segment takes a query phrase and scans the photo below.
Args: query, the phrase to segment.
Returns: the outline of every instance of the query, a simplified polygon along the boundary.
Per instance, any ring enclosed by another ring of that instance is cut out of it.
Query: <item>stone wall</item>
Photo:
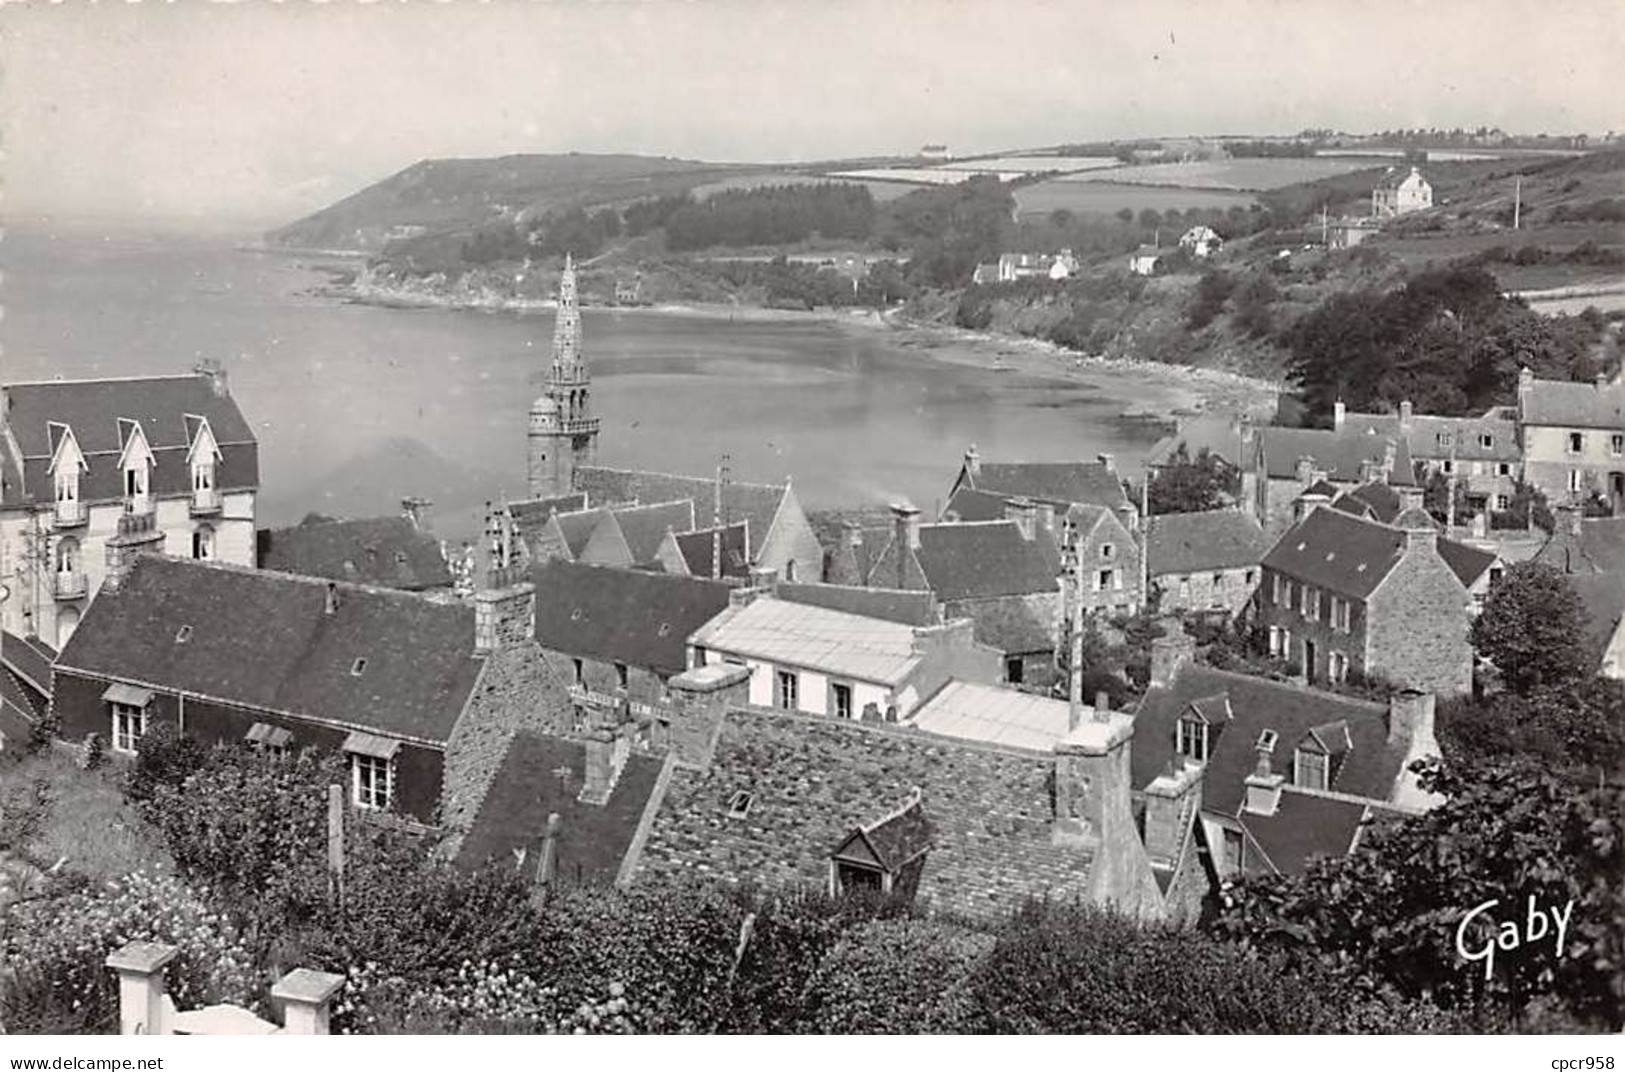
[[[1258,586],[1260,567],[1251,567],[1164,574],[1152,578],[1153,585],[1161,594],[1159,610],[1182,613],[1221,611],[1233,617],[1243,612],[1251,601]]]
[[[1435,549],[1426,546],[1410,551],[1371,596],[1367,626],[1368,672],[1383,677],[1395,684],[1448,696],[1463,694],[1471,690],[1473,655],[1468,636],[1468,593]]]

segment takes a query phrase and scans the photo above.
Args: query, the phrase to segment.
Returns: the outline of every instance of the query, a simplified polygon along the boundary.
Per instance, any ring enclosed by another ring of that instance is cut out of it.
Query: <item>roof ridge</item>
[[[465,606],[461,603],[447,603],[429,598],[423,593],[364,583],[282,571],[262,569],[219,560],[190,559],[167,555],[142,555],[135,560],[134,568],[138,569],[149,563],[162,563],[167,566],[174,565],[184,568],[200,568],[262,579],[272,583],[296,583],[314,586],[335,587],[371,595],[400,599],[422,605],[460,609]]]
[[[1014,746],[975,741],[922,729],[907,723],[885,723],[864,721],[856,719],[834,721],[828,716],[811,715],[801,712],[747,704],[728,707],[726,715],[741,715],[753,718],[775,718],[787,721],[803,721],[809,724],[827,727],[835,726],[873,735],[917,741],[924,745],[949,746],[967,751],[989,753],[1031,760],[1045,760],[1050,754]]]
[[[902,804],[866,824],[860,824],[855,828],[866,835],[883,826],[887,823],[904,815],[911,809],[922,804],[923,796],[923,789],[919,786],[913,786],[907,800]]]
[[[117,383],[141,381],[208,379],[203,373],[175,373],[173,374],[157,374],[101,377],[65,378],[38,380],[10,381],[0,385],[7,388],[22,386],[77,385],[100,383]]]
[[[1262,677],[1203,664],[1189,663],[1185,666],[1234,680],[1255,683],[1293,694],[1307,694],[1366,709],[1376,712],[1386,712],[1388,705],[1342,694]]]
[[[644,475],[696,481],[715,484],[714,478],[684,474],[668,473],[654,470],[632,469],[594,465],[592,466],[581,466],[575,471],[591,470],[632,475]],[[768,484],[746,481],[728,480],[723,482],[725,487],[740,487],[773,490],[782,492],[789,487],[788,483],[782,485]]]

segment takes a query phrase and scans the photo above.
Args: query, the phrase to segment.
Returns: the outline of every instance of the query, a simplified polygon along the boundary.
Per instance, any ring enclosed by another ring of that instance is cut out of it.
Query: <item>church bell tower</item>
[[[528,488],[531,498],[556,496],[571,492],[575,467],[594,464],[599,423],[590,410],[590,373],[581,351],[581,324],[574,265],[568,253],[559,285],[551,367],[544,392],[530,409],[528,432]]]

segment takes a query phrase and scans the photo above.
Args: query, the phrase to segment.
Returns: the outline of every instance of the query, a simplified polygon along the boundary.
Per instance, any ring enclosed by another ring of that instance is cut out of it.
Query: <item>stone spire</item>
[[[555,325],[552,362],[544,392],[530,410],[528,440],[528,490],[532,497],[560,496],[572,490],[575,467],[594,463],[599,422],[590,412],[590,373],[582,354],[581,321],[573,261],[567,254],[560,280]]]
[[[559,287],[553,344],[552,367],[549,384],[573,384],[589,379],[581,354],[581,324],[575,272],[572,259],[567,252]]]

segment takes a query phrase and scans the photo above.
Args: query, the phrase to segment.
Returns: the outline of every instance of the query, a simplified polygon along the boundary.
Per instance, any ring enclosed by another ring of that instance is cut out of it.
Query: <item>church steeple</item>
[[[544,394],[533,403],[529,418],[528,483],[531,497],[546,497],[567,494],[572,488],[575,467],[593,464],[600,421],[590,414],[590,373],[582,351],[581,324],[574,263],[567,253],[560,280],[555,321],[552,360]]]

